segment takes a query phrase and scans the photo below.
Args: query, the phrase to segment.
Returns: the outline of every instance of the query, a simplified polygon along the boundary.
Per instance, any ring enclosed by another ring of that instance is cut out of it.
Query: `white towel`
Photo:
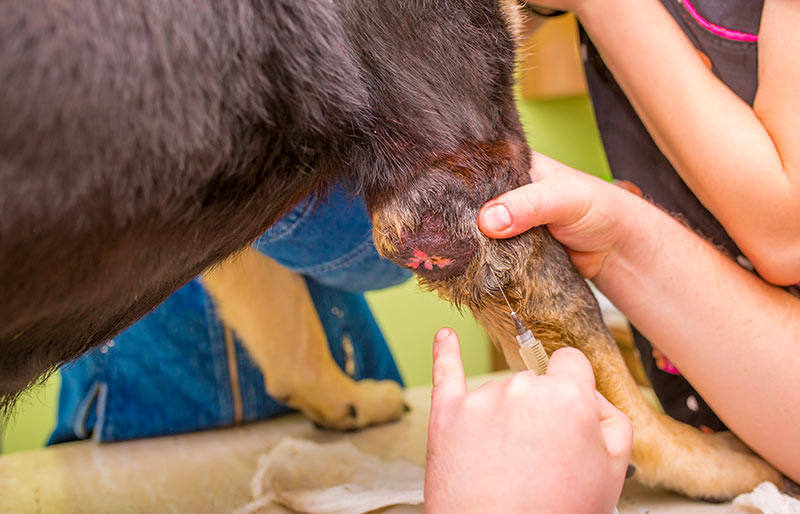
[[[767,514],[800,514],[800,501],[787,495],[781,493],[773,483],[769,482],[764,482],[755,488],[752,492],[740,495],[734,499],[733,504],[734,512],[744,514],[756,514],[760,513]]]
[[[384,461],[373,455],[363,453],[348,441],[326,444],[319,444],[305,440],[286,438],[264,455],[259,456],[257,470],[251,482],[253,501],[237,510],[235,514],[252,514],[268,508],[272,502],[278,503],[299,512],[318,514],[358,514],[393,505],[404,504],[419,504],[423,502],[424,469],[408,461]]]

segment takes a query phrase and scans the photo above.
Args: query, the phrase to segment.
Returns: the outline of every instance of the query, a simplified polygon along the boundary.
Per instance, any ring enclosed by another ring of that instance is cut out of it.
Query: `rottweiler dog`
[[[567,344],[581,349],[592,361],[599,390],[634,421],[633,459],[637,478],[697,497],[728,498],[781,475],[735,441],[703,434],[652,410],[639,393],[601,319],[595,300],[561,247],[543,228],[503,242],[486,239],[476,228],[477,211],[486,200],[527,182],[531,161],[513,98],[516,33],[521,15],[515,0],[227,0],[83,0],[79,2],[11,0],[0,3],[0,391],[5,405],[42,374],[114,336],[201,272],[222,313],[264,367],[293,368],[283,354],[328,355],[318,321],[297,279],[245,247],[302,197],[341,181],[364,196],[373,219],[376,244],[386,257],[417,271],[425,285],[474,312],[505,351],[513,367],[520,368],[510,323],[499,291],[502,286],[549,352]],[[331,427],[352,428],[402,415],[402,398],[398,389],[377,382],[360,386],[335,378],[311,392],[301,379],[266,384],[275,393]],[[308,323],[301,349],[294,351],[282,340],[265,336],[258,315],[275,306],[247,298],[246,285],[257,276],[285,288]],[[329,398],[327,392],[350,397],[345,403]]]

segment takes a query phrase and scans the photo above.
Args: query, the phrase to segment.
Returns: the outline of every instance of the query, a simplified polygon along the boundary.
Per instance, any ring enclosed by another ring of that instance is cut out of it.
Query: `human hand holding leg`
[[[532,183],[508,192],[485,204],[478,217],[479,227],[485,235],[494,238],[507,238],[520,234],[535,226],[547,224],[551,234],[565,246],[577,269],[585,278],[593,278],[601,271],[610,254],[617,252],[619,244],[628,240],[629,227],[619,221],[624,221],[624,213],[630,211],[632,203],[646,203],[625,190],[611,185],[602,180],[570,168],[542,154],[535,154],[531,175]]]
[[[434,344],[434,380],[429,430],[425,488],[426,511],[435,512],[612,512],[619,498],[631,450],[632,431],[630,421],[595,390],[594,377],[589,362],[578,350],[567,348],[553,353],[546,376],[537,377],[531,372],[521,372],[504,381],[489,383],[472,392],[467,392],[457,336],[451,329],[441,329]]]

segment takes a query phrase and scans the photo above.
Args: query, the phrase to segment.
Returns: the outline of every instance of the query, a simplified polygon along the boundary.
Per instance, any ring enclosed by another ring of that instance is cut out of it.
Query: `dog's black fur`
[[[512,96],[514,41],[502,0],[82,0],[77,3],[49,0],[6,0],[0,4],[0,393],[6,402],[44,371],[73,358],[124,329],[201,271],[252,241],[303,195],[342,179],[365,193],[372,208],[401,191],[439,157],[469,144],[522,138]]]

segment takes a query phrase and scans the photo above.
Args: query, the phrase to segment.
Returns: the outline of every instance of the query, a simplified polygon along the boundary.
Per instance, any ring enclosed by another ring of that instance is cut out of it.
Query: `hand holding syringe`
[[[510,309],[511,317],[514,322],[516,333],[516,338],[520,346],[519,353],[527,369],[532,371],[539,375],[545,375],[547,368],[549,359],[543,345],[535,338],[530,330],[525,326],[520,318],[511,306],[502,288],[500,290],[502,295]],[[613,514],[618,514],[619,511],[615,508]]]

